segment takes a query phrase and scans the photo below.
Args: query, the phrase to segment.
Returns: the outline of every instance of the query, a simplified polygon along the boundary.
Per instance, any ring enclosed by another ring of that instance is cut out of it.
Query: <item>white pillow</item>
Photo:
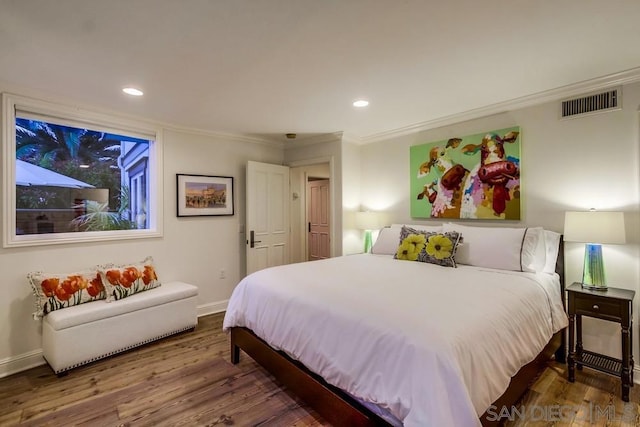
[[[371,249],[371,254],[391,255],[395,254],[398,248],[401,228],[391,227],[386,227],[381,229],[376,240]]]
[[[421,225],[401,224],[392,224],[391,227],[394,228],[401,228],[404,226],[418,230],[420,230],[428,232],[441,232],[442,230],[442,225]]]
[[[463,244],[458,248],[455,258],[457,263],[475,266],[515,271],[522,271],[521,262],[521,252],[524,240],[525,228],[513,228],[468,226],[446,222],[443,226],[443,232],[456,231],[462,234]]]
[[[546,251],[546,257],[545,266],[542,272],[549,273],[555,273],[556,262],[559,254],[559,243],[561,234],[548,230],[544,230],[545,243]]]
[[[544,271],[546,260],[546,246],[544,230],[542,227],[533,227],[526,229],[521,255],[521,263],[522,271],[529,272],[540,272]]]

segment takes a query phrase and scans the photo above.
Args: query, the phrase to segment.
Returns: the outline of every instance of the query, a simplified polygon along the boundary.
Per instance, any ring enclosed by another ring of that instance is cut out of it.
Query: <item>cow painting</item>
[[[447,140],[410,147],[411,170],[411,217],[428,218],[502,219],[515,220],[520,219],[520,128],[513,127],[460,138],[456,137]]]
[[[431,217],[450,218],[459,218],[462,198],[461,186],[468,176],[469,172],[464,166],[455,162],[452,158],[453,153],[458,147],[462,140],[459,138],[451,138],[445,144],[433,146],[429,151],[429,159],[420,165],[417,177],[419,179],[431,174],[433,175],[434,180],[423,187],[423,191],[416,196],[418,200],[427,197],[432,206],[431,211]]]

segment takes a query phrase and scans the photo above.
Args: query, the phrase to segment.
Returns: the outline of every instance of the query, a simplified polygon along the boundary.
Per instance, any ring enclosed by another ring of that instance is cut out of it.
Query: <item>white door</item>
[[[307,216],[308,222],[308,245],[309,251],[308,256],[308,260],[314,260],[330,258],[330,225],[329,221],[330,215],[330,207],[329,180],[315,180],[308,182],[307,186],[308,204],[308,212]]]
[[[289,263],[289,232],[290,228],[289,219],[289,167],[249,161],[247,165],[246,214],[246,233],[247,237],[246,256],[247,274],[269,267]]]

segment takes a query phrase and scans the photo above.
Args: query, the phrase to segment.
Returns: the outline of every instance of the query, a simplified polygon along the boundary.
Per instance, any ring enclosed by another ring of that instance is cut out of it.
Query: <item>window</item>
[[[161,236],[161,204],[162,186],[160,133],[154,128],[118,118],[3,93],[4,211],[4,247],[100,240],[124,239]]]

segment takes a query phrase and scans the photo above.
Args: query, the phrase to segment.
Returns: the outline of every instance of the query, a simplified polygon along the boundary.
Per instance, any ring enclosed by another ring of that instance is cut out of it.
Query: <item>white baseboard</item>
[[[226,311],[229,299],[220,301],[206,304],[198,306],[198,317],[222,312]]]
[[[0,360],[0,378],[1,378],[38,366],[42,365],[46,363],[42,355],[42,349],[38,349],[30,352]]]

